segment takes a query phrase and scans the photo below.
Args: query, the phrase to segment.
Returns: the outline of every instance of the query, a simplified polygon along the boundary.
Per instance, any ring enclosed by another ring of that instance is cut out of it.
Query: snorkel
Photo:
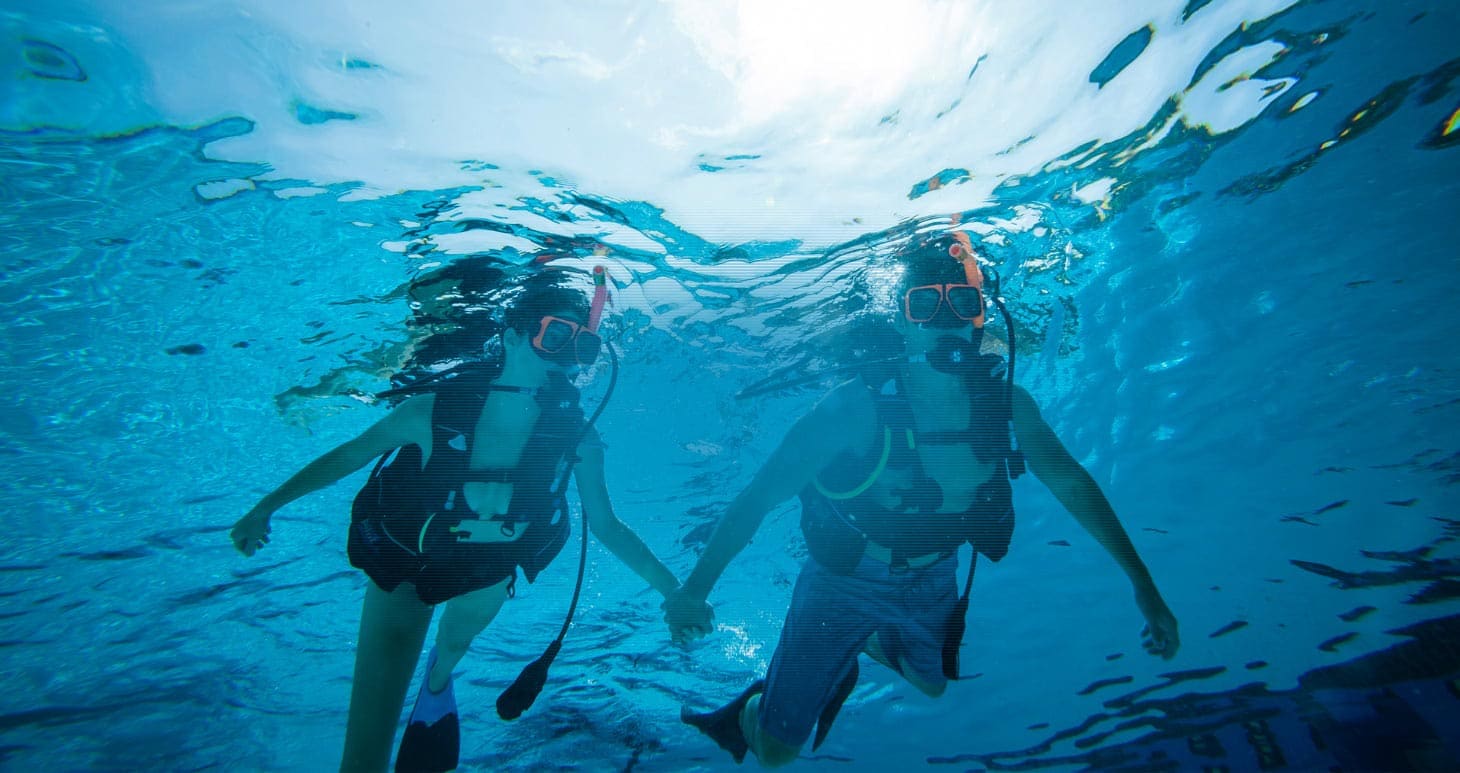
[[[597,360],[603,344],[602,336],[598,332],[603,310],[608,298],[604,268],[598,265],[593,272],[595,288],[592,299],[586,310],[576,311],[565,307],[566,313],[547,313],[536,321],[536,334],[529,330],[531,347],[540,359],[557,366],[569,381],[576,381],[584,368],[592,367]]]
[[[911,353],[906,357],[909,363],[925,362],[936,371],[951,375],[959,375],[979,357],[986,315],[981,307],[975,315],[956,316],[951,301],[946,306],[940,305],[934,317],[918,323],[923,329],[934,328],[958,329],[965,321],[971,324],[972,334],[970,338],[950,334],[939,336],[931,347],[922,352]],[[977,289],[981,301],[984,288],[984,278],[967,232],[957,231],[951,234],[952,242],[947,249],[948,256],[960,263],[963,270],[965,284]]]
[[[589,330],[596,333],[600,324],[602,312],[608,297],[606,285],[606,272],[602,264],[594,267],[592,272],[594,288],[587,325]]]
[[[606,272],[603,266],[599,265],[594,267],[592,273],[594,286],[594,290],[590,303],[589,313],[583,328],[597,336],[600,325],[603,310],[609,298],[606,286]],[[580,366],[570,367],[567,371],[567,375],[570,380],[576,380],[582,369],[580,361]],[[611,355],[616,377],[617,360],[612,348],[608,347]]]
[[[1006,328],[1006,341],[1008,362],[1006,372],[1007,398],[1012,405],[1016,353],[1015,338],[1015,328],[1002,296],[1001,276],[991,268],[990,291],[987,296],[999,311]],[[984,276],[966,231],[956,231],[952,234],[956,244],[949,247],[949,255],[961,261],[967,282],[979,288],[981,294],[984,287]],[[979,354],[984,330],[985,315],[981,313],[973,321],[972,353],[975,357]],[[963,362],[972,359],[964,357]]]
[[[983,324],[986,315],[980,314],[973,322],[973,334],[971,340],[952,335],[940,336],[931,350],[918,357],[910,356],[909,361],[925,361],[936,370],[952,375],[962,375],[968,373],[972,365],[978,360],[984,331]],[[1001,292],[1001,276],[991,268],[988,297],[998,310],[1006,328],[1007,366],[1005,375],[1008,400],[1012,403],[1016,355],[1015,328]],[[983,273],[969,249],[969,257],[962,261],[968,281],[982,290],[984,286]],[[968,236],[960,232],[961,241],[966,245]]]

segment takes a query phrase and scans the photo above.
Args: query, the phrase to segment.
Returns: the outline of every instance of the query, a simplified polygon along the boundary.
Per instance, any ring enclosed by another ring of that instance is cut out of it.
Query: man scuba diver
[[[801,524],[810,555],[798,578],[781,636],[767,674],[725,707],[705,714],[684,710],[681,717],[740,760],[751,750],[765,767],[789,764],[816,730],[812,749],[820,745],[858,676],[857,656],[864,652],[930,696],[939,696],[959,674],[958,661],[973,567],[959,596],[956,551],[965,542],[994,562],[1006,554],[1014,523],[1010,480],[1029,468],[1112,557],[1131,580],[1138,607],[1147,622],[1145,649],[1168,660],[1179,649],[1178,625],[1100,488],[1051,431],[1029,394],[1012,383],[1012,327],[996,291],[993,299],[1010,327],[1009,361],[979,353],[986,310],[983,274],[966,233],[952,232],[921,241],[899,253],[904,266],[894,326],[905,340],[906,352],[879,384],[862,375],[834,389],[793,425],[774,453],[727,509],[691,575],[664,603],[671,636],[679,643],[708,634],[700,611],[719,576],[755,534],[767,511],[798,494],[802,504]]]
[[[459,757],[459,728],[451,671],[513,593],[519,567],[531,583],[568,540],[567,479],[575,476],[586,522],[607,548],[661,594],[670,594],[678,585],[675,577],[613,512],[604,476],[604,447],[592,425],[603,405],[586,421],[570,377],[594,362],[603,348],[618,361],[596,332],[606,290],[601,271],[595,271],[596,294],[591,304],[554,269],[529,276],[506,308],[497,355],[385,394],[412,394],[364,433],[316,459],[263,499],[233,527],[231,538],[239,551],[250,556],[269,542],[271,514],[295,499],[336,482],[379,456],[379,461],[354,501],[348,544],[349,560],[371,577],[364,598],[341,771],[386,771],[397,723],[436,605],[446,602],[424,678],[397,756],[396,771],[443,771],[455,768]],[[535,699],[569,624],[565,623],[556,640],[498,701],[499,715],[513,719]],[[711,614],[706,604],[699,621],[707,626]],[[579,572],[587,553],[585,532]]]

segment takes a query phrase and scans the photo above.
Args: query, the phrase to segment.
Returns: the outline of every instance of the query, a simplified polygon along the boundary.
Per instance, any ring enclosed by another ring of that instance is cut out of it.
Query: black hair
[[[521,333],[530,333],[542,317],[557,312],[569,312],[586,320],[589,313],[590,304],[584,292],[572,286],[568,273],[560,270],[545,270],[531,274],[518,282],[519,291],[507,302],[503,318],[504,325]]]
[[[966,274],[960,257],[955,257],[950,249],[963,246],[951,233],[916,235],[894,255],[894,260],[904,268],[899,283],[899,294],[909,288],[931,284],[961,283],[966,281]]]

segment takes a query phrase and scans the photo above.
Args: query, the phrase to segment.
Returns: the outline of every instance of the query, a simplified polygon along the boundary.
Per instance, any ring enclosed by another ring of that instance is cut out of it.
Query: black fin
[[[812,751],[816,751],[826,738],[842,706],[855,687],[859,677],[859,664],[854,659],[849,671],[838,686],[831,700],[822,711],[818,719],[816,730],[812,746]]]
[[[970,602],[966,593],[957,602],[946,623],[942,653],[942,665],[944,677],[950,681],[960,679],[959,655],[966,628],[966,613]],[[974,560],[978,559],[976,554]]]
[[[456,769],[459,763],[460,739],[460,726],[453,686],[450,680],[440,692],[432,692],[429,688],[430,675],[437,661],[437,650],[432,648],[426,671],[398,750],[395,769],[396,773],[442,773]],[[429,722],[425,718],[435,716],[435,721]]]
[[[757,680],[730,703],[714,711],[701,713],[693,712],[683,707],[681,711],[681,721],[694,727],[713,740],[723,749],[731,754],[737,763],[742,762],[748,750],[748,744],[740,727],[740,715],[745,706],[753,696],[764,691],[765,680]]]
[[[459,763],[460,735],[458,715],[453,712],[443,717],[432,725],[418,721],[412,722],[407,726],[398,751],[395,769],[396,773],[442,773],[456,769]]]

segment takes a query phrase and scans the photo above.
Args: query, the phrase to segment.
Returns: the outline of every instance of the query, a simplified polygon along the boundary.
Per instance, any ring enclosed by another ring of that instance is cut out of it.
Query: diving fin
[[[854,658],[850,669],[847,674],[839,684],[831,700],[822,711],[819,717],[812,746],[812,751],[816,751],[826,738],[842,706],[855,687],[859,677],[859,666]]]
[[[960,651],[966,629],[966,615],[969,604],[968,593],[966,589],[964,594],[956,603],[947,620],[942,651],[942,669],[945,678],[951,681],[960,679]]]
[[[397,755],[395,773],[441,773],[455,769],[459,763],[460,741],[460,727],[452,680],[448,680],[446,686],[439,692],[432,692],[429,687],[430,675],[436,661],[436,652],[433,648],[417,699],[401,741]]]
[[[737,763],[742,763],[749,747],[740,725],[740,716],[745,706],[753,696],[763,692],[765,688],[765,680],[756,681],[730,703],[714,711],[698,713],[682,707],[681,712],[681,721],[694,727],[713,740],[723,749],[731,754]]]

